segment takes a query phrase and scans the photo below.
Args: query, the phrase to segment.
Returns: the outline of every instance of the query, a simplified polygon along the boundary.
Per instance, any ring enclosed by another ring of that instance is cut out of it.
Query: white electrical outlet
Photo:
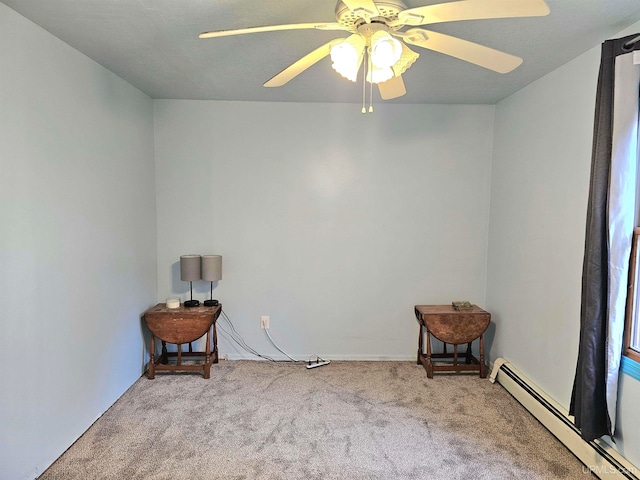
[[[269,329],[270,327],[270,317],[268,316],[261,316],[260,321],[260,325],[261,329]]]

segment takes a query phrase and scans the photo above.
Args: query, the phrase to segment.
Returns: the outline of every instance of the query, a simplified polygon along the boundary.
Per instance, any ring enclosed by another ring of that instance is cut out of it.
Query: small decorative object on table
[[[175,309],[180,307],[180,300],[177,298],[168,298],[166,302],[166,307],[169,309]]]
[[[473,310],[473,305],[468,301],[453,301],[452,304],[453,308],[457,311],[469,311]]]

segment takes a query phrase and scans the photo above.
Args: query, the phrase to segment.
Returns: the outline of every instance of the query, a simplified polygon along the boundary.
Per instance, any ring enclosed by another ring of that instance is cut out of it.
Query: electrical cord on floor
[[[229,331],[221,325],[223,324],[218,321],[217,325],[222,331],[227,336],[244,350],[249,353],[260,358],[273,362],[280,363],[308,363],[308,366],[312,364],[311,358],[315,356],[316,358],[316,363],[321,362],[328,362],[317,355],[311,355],[309,361],[305,362],[302,360],[296,360],[278,346],[274,339],[271,336],[267,328],[265,329],[265,333],[275,348],[291,360],[276,360],[269,356],[261,354],[259,352],[248,345],[242,336],[235,328],[231,320],[224,310],[221,310],[222,317],[228,324],[231,330]]]
[[[275,348],[286,356],[293,362],[302,362],[304,361],[297,360],[292,357],[278,346],[274,339],[270,336],[269,329],[264,329],[265,332],[267,336]]]
[[[276,361],[274,359],[266,355],[261,354],[247,344],[243,337],[238,333],[230,319],[227,315],[226,312],[222,311],[223,317],[229,325],[232,331],[233,332],[228,332],[219,322],[218,325],[224,333],[244,350],[252,355],[274,362]]]
[[[314,368],[320,366],[328,365],[331,362],[322,358],[318,355],[314,354],[310,356],[308,361],[306,362],[302,360],[296,360],[281,348],[279,346],[272,337],[269,332],[269,329],[265,329],[265,333],[275,348],[286,356],[290,359],[291,363],[306,363],[307,368]],[[315,356],[316,359],[315,362],[311,359]]]
[[[234,342],[243,350],[249,353],[258,357],[263,358],[267,360],[274,361],[270,357],[262,355],[258,353],[253,351],[249,348],[242,344],[242,343],[223,327],[221,323],[218,323],[218,328],[229,338]]]
[[[229,325],[233,333],[225,332],[226,333],[233,336],[234,341],[240,345],[244,350],[252,354],[265,359],[267,357],[260,354],[254,349],[248,345],[244,339],[236,329],[230,319],[224,311],[223,316]],[[266,359],[271,359],[269,357]]]
[[[255,348],[250,347],[234,326],[232,321],[224,310],[222,310],[222,317],[229,325],[231,332],[224,328],[221,322],[217,324],[221,331],[236,343],[245,351],[257,357],[262,358],[271,362],[284,363],[306,363],[302,360],[297,360],[280,348],[273,338],[269,333],[268,329],[264,330],[274,347],[281,353],[287,356],[291,360],[276,360],[267,355],[260,354]]]

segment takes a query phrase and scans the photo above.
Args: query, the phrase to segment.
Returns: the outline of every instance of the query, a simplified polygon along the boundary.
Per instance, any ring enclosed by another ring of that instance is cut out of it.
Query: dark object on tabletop
[[[453,301],[452,304],[453,308],[457,311],[468,311],[473,310],[473,306],[470,302],[466,301]]]

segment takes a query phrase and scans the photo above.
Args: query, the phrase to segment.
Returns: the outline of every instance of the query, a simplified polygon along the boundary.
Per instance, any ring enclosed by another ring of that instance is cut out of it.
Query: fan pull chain
[[[367,74],[371,75],[372,67],[372,63],[369,49],[368,47],[365,51],[366,58],[365,58],[363,70],[363,104],[361,112],[364,114],[367,112],[366,107],[366,80]],[[370,95],[369,108],[368,112],[371,113],[373,112],[372,100],[373,94],[373,82],[370,81]]]
[[[367,71],[366,73],[368,61],[364,61],[365,64],[362,70],[363,70],[363,85],[362,104],[362,108],[361,113],[364,114],[366,113],[366,107],[365,109],[366,101],[366,97],[365,99],[366,91],[366,77]],[[366,49],[365,51],[365,56],[366,54]]]
[[[367,101],[366,95],[367,93],[367,73],[371,71],[371,67],[368,65],[371,60],[371,56],[369,53],[369,49],[365,47],[364,52],[365,57],[364,60],[364,65],[362,69],[362,113],[367,113],[367,107],[366,109]]]
[[[370,51],[369,54],[368,59],[369,63],[369,67],[370,83],[370,98],[369,109],[369,113],[373,113],[372,99],[373,93],[372,95],[373,87],[373,82],[372,65],[372,61]]]
[[[369,113],[372,113],[373,111],[373,89],[373,81],[371,81],[370,84],[370,100],[369,109]]]

